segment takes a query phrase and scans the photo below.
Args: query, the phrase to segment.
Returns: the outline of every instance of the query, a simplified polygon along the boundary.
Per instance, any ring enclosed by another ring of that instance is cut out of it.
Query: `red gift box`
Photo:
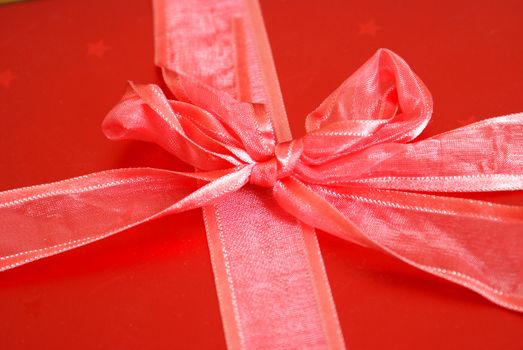
[[[161,83],[160,73],[153,63],[152,9],[149,1],[127,1],[70,2],[57,0],[0,6],[1,46],[0,70],[1,174],[0,190],[48,182],[111,168],[147,166],[188,170],[159,147],[139,142],[109,142],[100,131],[101,120],[120,97],[127,80]],[[225,344],[201,212],[196,210],[173,217],[168,217],[133,228],[111,238],[0,274],[1,345],[5,349],[58,348],[224,348]],[[340,1],[327,4],[262,1],[261,4],[294,136],[303,135],[303,118],[379,47],[390,47],[402,55],[429,87],[436,103],[433,121],[421,137],[429,136],[487,117],[523,110],[517,91],[521,90],[523,47],[516,44],[522,33],[519,18],[521,4],[479,2],[472,8],[449,1],[393,4],[381,1],[358,3]],[[382,254],[319,232],[320,243],[346,343],[349,348],[434,348],[517,349],[522,347],[523,318],[519,314],[497,307],[474,293],[424,273]],[[523,203],[521,193],[493,193],[470,196],[474,198],[514,204]]]

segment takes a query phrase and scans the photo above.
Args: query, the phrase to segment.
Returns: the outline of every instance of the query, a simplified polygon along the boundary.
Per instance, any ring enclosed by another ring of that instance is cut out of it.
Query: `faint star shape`
[[[461,126],[465,126],[476,122],[477,121],[476,118],[469,116],[470,117],[460,119],[458,120],[458,124]]]
[[[36,300],[37,301],[28,301],[24,303],[24,307],[27,314],[31,316],[33,318],[37,318],[41,315],[42,311],[42,304],[40,301]]]
[[[87,46],[87,54],[91,56],[94,56],[101,59],[110,48],[104,41],[105,40],[97,40],[99,41],[88,43]]]
[[[375,37],[377,33],[381,28],[377,25],[373,19],[372,19],[360,24],[359,25],[359,29],[358,34],[361,35],[365,35],[373,37]]]
[[[10,87],[10,86],[12,82],[15,78],[15,76],[10,69],[8,69],[1,72],[0,73],[0,86],[7,88]]]

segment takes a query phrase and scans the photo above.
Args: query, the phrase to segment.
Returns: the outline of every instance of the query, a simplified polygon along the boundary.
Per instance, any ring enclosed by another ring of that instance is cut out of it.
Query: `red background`
[[[160,82],[159,71],[153,66],[152,12],[149,0],[109,0],[83,1],[49,0],[0,5],[0,190],[52,181],[109,168],[144,165],[174,168],[182,166],[157,147],[142,143],[114,143],[105,139],[100,130],[101,119],[123,94],[126,80]],[[388,47],[405,58],[430,89],[435,99],[435,116],[424,136],[435,134],[486,117],[523,111],[523,55],[521,15],[523,4],[517,0],[461,2],[451,0],[413,1],[281,1],[261,3],[294,135],[302,135],[304,117],[379,47]],[[201,214],[197,210],[146,224],[93,244],[0,274],[0,349],[174,349],[221,349],[225,345]],[[474,293],[418,271],[394,259],[320,233],[319,238],[347,346],[351,349],[523,349],[523,316],[497,307]],[[501,193],[473,196],[505,203],[523,203],[522,194]]]

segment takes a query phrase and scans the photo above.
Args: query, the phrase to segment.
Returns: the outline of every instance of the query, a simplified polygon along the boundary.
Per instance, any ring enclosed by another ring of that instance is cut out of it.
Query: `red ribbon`
[[[488,119],[423,140],[414,141],[431,119],[432,101],[429,92],[403,59],[390,51],[381,49],[306,118],[306,136],[289,141],[278,101],[277,83],[267,83],[272,65],[266,66],[268,49],[255,50],[263,45],[254,2],[228,1],[206,7],[195,1],[155,1],[157,63],[163,70],[166,84],[177,99],[168,98],[158,86],[131,84],[127,93],[102,123],[106,136],[115,140],[129,139],[154,142],[198,170],[194,174],[147,168],[111,170],[59,182],[0,193],[0,270],[6,269],[80,246],[162,216],[205,206],[207,227],[229,347],[260,348],[293,344],[344,347],[315,239],[310,226],[341,238],[385,252],[423,270],[472,289],[500,306],[523,312],[523,208],[433,194],[523,190],[523,113]],[[277,280],[284,284],[277,296],[274,292]]]

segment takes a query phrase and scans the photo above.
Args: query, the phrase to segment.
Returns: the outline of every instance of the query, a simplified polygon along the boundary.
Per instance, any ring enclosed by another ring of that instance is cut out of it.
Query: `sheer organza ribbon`
[[[282,142],[282,120],[270,96],[275,92],[267,81],[266,57],[257,33],[264,30],[253,13],[253,1],[223,0],[211,6],[197,1],[155,1],[156,61],[163,70],[165,82],[176,99],[168,98],[159,86],[130,83],[127,93],[103,121],[103,131],[112,140],[132,139],[156,143],[197,170],[191,173],[149,168],[117,169],[48,184],[0,192],[0,270],[6,269],[80,246],[158,217],[202,207],[215,212],[205,214],[212,256],[225,252],[228,240],[239,246],[255,236],[256,254],[275,262],[276,269],[299,270],[293,263],[303,248],[281,246],[276,238],[300,229],[304,235],[310,226],[364,246],[381,250],[423,270],[472,289],[500,306],[523,312],[523,207],[436,195],[440,193],[511,191],[523,189],[523,113],[488,119],[423,140],[414,141],[428,123],[432,112],[432,99],[427,89],[402,58],[383,48],[351,76],[314,111],[306,117],[306,136]],[[299,334],[291,339],[293,345],[344,347],[334,315],[333,335],[317,336],[318,332],[330,333],[324,319],[318,329],[306,326],[328,308],[335,314],[329,292],[308,287],[292,276],[280,278],[288,295],[312,294],[311,300],[328,305],[315,311],[306,309],[304,319],[288,316],[304,305],[287,306],[282,300],[258,300],[257,309],[241,310],[242,300],[252,293],[262,297],[266,289],[278,288],[266,265],[264,283],[252,280],[252,266],[235,272],[230,260],[249,265],[249,251],[242,248],[213,261],[217,272],[221,263],[225,274],[216,280],[229,286],[221,291],[220,302],[231,302],[233,326],[227,322],[227,310],[222,308],[229,347],[243,348],[287,347],[274,338]],[[235,276],[246,276],[243,283],[231,281]],[[320,264],[303,273],[313,275]],[[212,237],[215,231],[230,235]],[[276,323],[264,325],[263,317]],[[265,303],[278,309],[269,312]],[[244,233],[256,230],[257,236]],[[273,329],[272,341],[266,338]]]

